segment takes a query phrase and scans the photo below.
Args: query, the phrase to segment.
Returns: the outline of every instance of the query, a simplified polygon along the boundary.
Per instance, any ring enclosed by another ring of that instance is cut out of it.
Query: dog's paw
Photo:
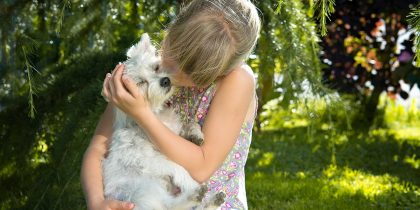
[[[197,189],[196,194],[197,196],[193,199],[196,201],[200,203],[203,199],[205,195],[208,190],[207,185],[204,184],[202,185]]]
[[[175,185],[173,180],[172,176],[165,176],[161,179],[166,183],[166,188],[167,190],[172,196],[176,197],[180,195],[181,194],[181,190],[179,186]]]
[[[189,135],[188,137],[187,135],[187,140],[188,140],[197,145],[200,146],[204,143],[204,139],[200,136],[193,135]]]
[[[201,146],[204,142],[204,136],[201,130],[201,128],[199,124],[197,123],[189,123],[183,125],[182,130],[180,134],[182,136],[186,139],[199,146]]]
[[[222,205],[225,201],[226,196],[224,192],[219,192],[211,197],[205,206],[204,210],[205,209],[207,210],[212,209],[216,209]]]
[[[222,205],[225,201],[226,196],[225,193],[221,192],[220,192],[216,194],[213,201],[213,205],[218,206]]]

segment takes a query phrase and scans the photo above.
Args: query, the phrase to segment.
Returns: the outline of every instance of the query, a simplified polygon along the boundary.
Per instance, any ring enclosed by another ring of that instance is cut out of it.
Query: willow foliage
[[[414,8],[413,8],[411,12],[408,16],[408,20],[413,27],[413,28],[415,35],[414,41],[414,45],[416,49],[415,55],[416,63],[417,67],[420,67],[420,3]]]
[[[96,0],[52,1],[43,0],[33,1],[0,1],[0,18],[3,22],[0,26],[0,136],[0,181],[1,185],[0,198],[0,209],[84,209],[85,205],[79,179],[81,159],[95,128],[96,123],[106,104],[100,95],[100,91],[105,74],[118,62],[125,59],[124,54],[129,45],[137,42],[142,32],[157,32],[149,34],[156,40],[160,40],[163,34],[161,30],[175,14],[177,9],[177,1],[100,1]]]
[[[313,11],[320,12],[314,8],[319,7],[320,2],[315,2],[309,7],[305,7],[301,1],[296,0],[294,1],[276,1],[278,7],[274,8],[262,3],[258,5],[262,12],[263,16],[263,26],[259,43],[256,52],[256,58],[250,62],[252,67],[258,70],[258,74],[260,95],[261,126],[266,126],[276,117],[276,113],[280,109],[298,103],[308,104],[309,100],[323,100],[327,105],[329,110],[324,114],[329,115],[336,109],[343,109],[344,105],[338,96],[335,92],[326,88],[321,80],[321,71],[322,65],[319,59],[320,46],[319,45],[320,40],[318,36],[315,20],[310,18]],[[308,105],[306,110],[309,120],[319,116],[314,116],[314,107]],[[331,14],[327,12],[317,15],[319,17]],[[328,1],[330,6],[334,5],[334,1]],[[334,11],[329,8],[329,12]],[[328,15],[323,18],[327,19]]]

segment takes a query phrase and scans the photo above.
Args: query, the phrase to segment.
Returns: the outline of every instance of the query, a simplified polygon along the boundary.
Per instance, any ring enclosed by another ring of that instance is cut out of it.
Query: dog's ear
[[[142,37],[141,35],[141,40],[136,44],[131,47],[127,52],[127,56],[130,58],[135,57],[133,56],[139,55],[148,51],[155,53],[156,50],[152,43],[148,34],[147,33],[143,33]]]

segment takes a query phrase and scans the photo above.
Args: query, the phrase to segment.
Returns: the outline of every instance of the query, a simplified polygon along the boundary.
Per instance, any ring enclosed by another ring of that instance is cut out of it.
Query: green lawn
[[[274,109],[269,118],[273,120],[269,124],[273,129],[254,134],[246,169],[248,203],[251,210],[294,209],[310,210],[383,209],[396,209],[409,210],[420,209],[420,113],[417,109],[407,112],[396,106],[383,106],[383,114],[379,118],[379,122],[370,126],[359,125],[351,129],[345,129],[347,123],[343,116],[347,109],[342,109],[328,120],[323,119],[323,112],[328,109],[320,103],[311,106],[317,108],[315,118],[305,119],[304,109]],[[21,130],[29,130],[31,124],[22,124],[27,126],[16,132],[8,139],[1,141],[0,156],[8,158],[2,160],[0,171],[0,210],[18,209],[59,210],[86,209],[79,177],[82,158],[99,116],[103,109],[86,109],[82,106],[74,106],[85,100],[100,107],[105,104],[99,96],[96,101],[88,101],[97,95],[99,84],[75,97],[74,101],[63,108],[44,116],[41,126],[49,129],[36,130],[35,137],[25,133],[20,139]],[[35,144],[24,142],[23,137],[35,139]]]
[[[266,131],[254,135],[246,168],[248,201],[250,209],[300,209],[304,210],[317,209],[420,209],[420,136],[418,127],[411,127],[396,129],[377,129],[362,131],[337,131],[333,132],[319,128],[314,128],[310,137],[306,127],[292,127],[288,126],[274,131]]]

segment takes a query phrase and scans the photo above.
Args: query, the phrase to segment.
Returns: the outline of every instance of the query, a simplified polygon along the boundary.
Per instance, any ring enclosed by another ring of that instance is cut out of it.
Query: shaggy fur
[[[189,209],[196,207],[200,209],[213,209],[223,203],[224,195],[214,195],[209,204],[199,206],[207,189],[205,185],[201,185],[195,181],[183,167],[171,161],[158,151],[141,128],[123,112],[116,107],[114,129],[108,155],[103,161],[104,192],[106,198],[132,202],[136,205],[135,209],[144,210]],[[199,124],[183,125],[175,112],[164,105],[166,100],[171,96],[173,91],[168,76],[159,69],[160,58],[156,55],[156,51],[147,34],[143,34],[140,42],[129,49],[127,53],[128,59],[125,63],[125,74],[136,82],[141,93],[147,98],[153,111],[164,124],[175,133],[198,140],[198,145],[202,143],[203,136]]]

